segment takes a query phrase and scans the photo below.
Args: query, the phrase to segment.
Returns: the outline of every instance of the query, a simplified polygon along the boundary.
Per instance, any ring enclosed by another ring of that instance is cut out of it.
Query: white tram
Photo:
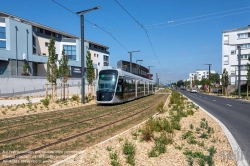
[[[138,76],[122,70],[120,69],[104,69],[99,72],[96,95],[97,97],[97,103],[100,104],[110,104],[121,103],[133,100],[142,97],[147,96],[153,94],[154,87],[154,82],[151,80]]]

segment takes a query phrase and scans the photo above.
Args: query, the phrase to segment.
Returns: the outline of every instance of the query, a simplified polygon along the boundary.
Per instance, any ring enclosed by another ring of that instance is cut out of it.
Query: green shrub
[[[123,154],[127,155],[126,156],[126,162],[134,166],[135,164],[134,156],[135,154],[135,149],[134,145],[126,140],[124,145],[123,146]]]
[[[45,99],[40,100],[44,106],[48,108],[48,107],[50,103],[50,99],[49,98],[45,98]]]
[[[195,112],[191,109],[190,109],[188,110],[187,111],[187,115],[193,115],[194,113]]]
[[[75,94],[77,95],[72,95],[72,99],[73,101],[77,101],[77,103],[80,99],[79,95]]]
[[[172,125],[174,129],[179,130],[181,129],[181,125],[180,124],[178,121],[171,121]]]
[[[156,108],[157,112],[162,113],[166,112],[165,111],[163,107],[164,107],[164,103],[162,102],[160,102],[157,106]]]
[[[150,118],[145,124],[142,128],[142,139],[148,141],[149,139],[150,141],[153,136],[154,126],[154,122],[152,118]]]
[[[186,139],[191,136],[192,136],[192,132],[189,130],[182,135],[182,139]]]
[[[174,131],[172,124],[166,119],[164,119],[162,123],[163,126],[162,126],[165,131],[169,133],[173,133]]]

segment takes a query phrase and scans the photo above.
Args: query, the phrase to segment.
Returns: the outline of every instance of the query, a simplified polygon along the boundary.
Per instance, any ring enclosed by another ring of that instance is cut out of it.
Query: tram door
[[[124,94],[123,89],[123,77],[120,76],[118,80],[116,92],[116,96],[121,100],[123,100],[124,99],[123,92]]]

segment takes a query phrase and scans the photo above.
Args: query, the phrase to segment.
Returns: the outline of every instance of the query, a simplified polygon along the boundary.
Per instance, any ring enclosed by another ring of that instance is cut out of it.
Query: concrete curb
[[[231,133],[223,123],[218,120],[218,119],[208,112],[203,108],[196,103],[194,102],[186,96],[182,94],[182,95],[186,97],[201,109],[212,118],[219,124],[226,136],[230,144],[234,154],[235,160],[236,158],[237,164],[239,166],[249,166],[246,159],[245,160],[244,152],[242,152],[242,151],[235,139]]]

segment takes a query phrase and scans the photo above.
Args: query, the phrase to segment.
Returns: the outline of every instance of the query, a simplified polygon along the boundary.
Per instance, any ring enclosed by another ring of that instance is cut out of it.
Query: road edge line
[[[231,133],[224,124],[220,121],[214,116],[208,112],[203,108],[192,100],[188,98],[188,97],[183,94],[182,95],[184,96],[194,103],[195,105],[200,106],[198,107],[212,118],[218,123],[219,123],[219,124],[227,138],[233,151],[234,155],[235,159],[236,157],[237,165],[240,166],[249,166],[247,160],[245,158],[244,154],[241,149],[237,142]],[[240,160],[239,158],[240,156]]]

